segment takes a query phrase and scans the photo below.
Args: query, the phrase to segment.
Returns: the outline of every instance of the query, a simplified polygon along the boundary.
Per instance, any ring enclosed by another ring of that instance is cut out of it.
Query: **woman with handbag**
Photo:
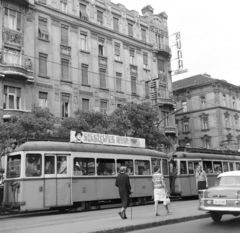
[[[155,215],[158,216],[159,216],[158,209],[158,203],[159,201],[163,201],[163,205],[164,205],[167,212],[167,214],[169,214],[173,212],[169,211],[168,205],[170,201],[169,196],[164,179],[163,175],[161,173],[160,168],[159,166],[155,166],[154,169],[154,173],[152,177],[152,180],[154,188],[154,193],[155,211]]]

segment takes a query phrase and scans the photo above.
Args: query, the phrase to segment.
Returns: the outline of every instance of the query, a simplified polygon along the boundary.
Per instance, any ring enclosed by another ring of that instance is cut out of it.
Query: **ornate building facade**
[[[214,79],[208,74],[194,76],[174,82],[173,83],[173,91],[176,102],[177,109],[183,108],[183,110],[175,115],[178,130],[178,140],[180,146],[184,146],[199,147],[215,149],[227,149],[238,150],[240,145],[240,87],[229,83],[224,80]]]
[[[49,108],[52,113],[59,117],[69,117],[78,109],[93,110],[111,113],[119,106],[131,102],[137,103],[150,102],[159,109],[160,118],[166,117],[162,123],[166,133],[175,133],[174,118],[166,116],[175,108],[172,99],[171,65],[170,65],[171,51],[169,47],[167,16],[165,12],[154,14],[154,9],[148,5],[142,9],[142,16],[134,10],[129,11],[123,4],[115,4],[108,0],[1,0],[0,5],[0,30],[2,34],[0,41],[0,97],[0,113],[3,118],[9,117],[13,112],[23,112],[30,111],[33,104]]]

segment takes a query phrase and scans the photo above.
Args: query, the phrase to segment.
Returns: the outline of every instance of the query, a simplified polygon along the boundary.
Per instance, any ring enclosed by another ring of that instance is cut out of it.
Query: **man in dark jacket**
[[[121,199],[122,207],[121,212],[118,213],[122,219],[127,219],[126,214],[126,210],[129,204],[129,196],[132,192],[130,183],[129,178],[129,177],[126,173],[127,168],[123,166],[120,169],[120,173],[117,177],[116,179],[115,186],[117,186],[119,190],[119,195]]]

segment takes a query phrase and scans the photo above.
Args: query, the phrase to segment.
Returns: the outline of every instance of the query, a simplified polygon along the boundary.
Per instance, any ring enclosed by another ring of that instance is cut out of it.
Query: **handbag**
[[[169,205],[171,201],[170,202],[170,198],[167,197],[164,201],[163,204],[165,205]]]

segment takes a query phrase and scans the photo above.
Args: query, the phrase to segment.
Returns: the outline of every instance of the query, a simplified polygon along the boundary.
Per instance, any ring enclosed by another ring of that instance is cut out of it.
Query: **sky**
[[[172,82],[195,75],[207,73],[213,78],[222,79],[237,86],[240,85],[240,14],[239,12],[240,0],[183,0],[112,0],[114,4],[121,3],[129,10],[137,10],[141,16],[141,9],[150,4],[154,9],[154,15],[164,11],[168,16],[168,27],[169,35],[170,35],[180,31],[181,37],[183,63],[184,69],[188,69],[187,73],[172,76]],[[172,59],[177,57],[177,56],[175,47],[173,47]],[[176,60],[171,62],[172,69],[176,69]],[[169,36],[172,45],[175,39],[174,36]]]

